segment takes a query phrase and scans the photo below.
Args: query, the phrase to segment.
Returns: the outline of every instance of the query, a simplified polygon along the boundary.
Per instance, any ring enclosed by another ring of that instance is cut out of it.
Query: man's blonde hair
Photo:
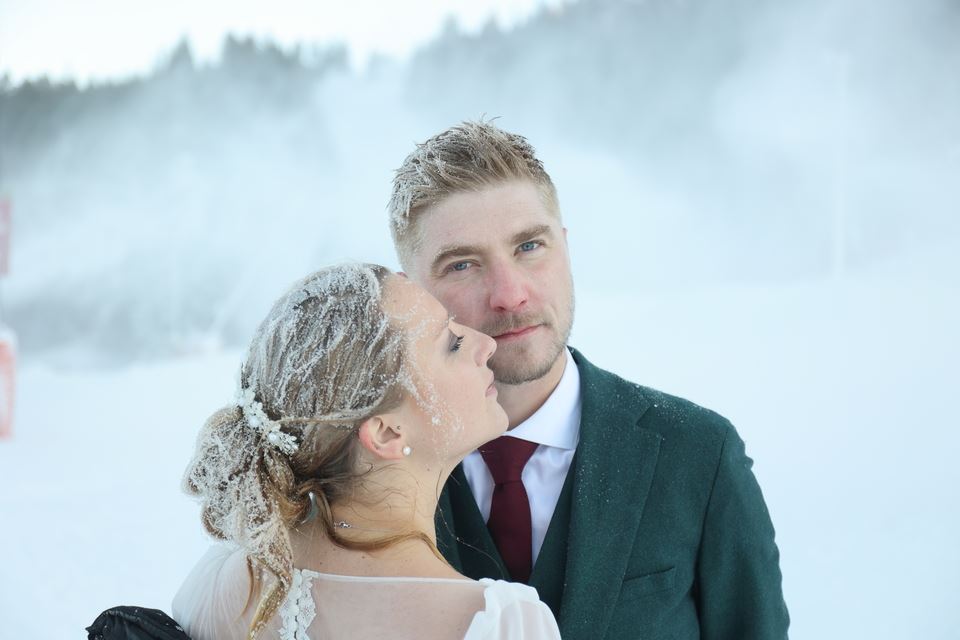
[[[388,206],[391,231],[399,259],[404,268],[409,269],[410,260],[416,251],[417,221],[420,213],[429,207],[456,193],[474,191],[512,181],[530,181],[538,188],[543,202],[549,211],[559,217],[559,209],[555,187],[530,143],[522,136],[504,131],[490,122],[478,121],[465,121],[438,134],[418,145],[397,170],[393,181],[391,198]]]

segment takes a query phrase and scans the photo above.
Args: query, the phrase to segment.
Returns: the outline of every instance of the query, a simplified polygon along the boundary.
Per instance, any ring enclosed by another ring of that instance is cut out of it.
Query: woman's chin
[[[509,419],[503,408],[498,405],[500,417],[498,437],[506,433],[509,429]]]

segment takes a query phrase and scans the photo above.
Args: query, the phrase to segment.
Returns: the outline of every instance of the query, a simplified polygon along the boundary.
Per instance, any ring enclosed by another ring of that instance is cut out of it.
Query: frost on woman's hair
[[[351,428],[378,408],[391,392],[410,387],[404,370],[403,333],[391,327],[388,316],[382,311],[382,282],[389,272],[385,268],[355,263],[326,269],[302,279],[277,301],[254,335],[240,374],[240,386],[252,393],[270,419],[278,422],[302,444],[295,456],[315,453],[314,438],[323,429]],[[185,475],[186,488],[201,498],[204,524],[214,535],[242,546],[247,554],[284,581],[293,569],[287,527],[280,517],[277,492],[293,490],[296,480],[287,455],[266,443],[263,432],[248,425],[243,413],[236,406],[224,408],[207,421],[198,439],[196,454]]]
[[[248,353],[243,376],[245,384],[263,392],[266,405],[290,418],[318,418],[339,415],[345,420],[357,419],[378,404],[386,388],[393,380],[375,380],[369,376],[382,369],[385,359],[397,358],[402,347],[398,337],[390,338],[388,320],[380,307],[382,295],[381,279],[386,272],[381,266],[380,274],[368,265],[344,265],[315,273],[298,283],[276,303],[257,333]]]
[[[444,427],[433,431],[438,448],[451,444],[462,432],[461,418],[445,407],[431,380],[435,372],[421,372],[408,348],[426,331],[436,334],[438,320],[429,318],[417,304],[399,311],[393,318],[384,309],[384,285],[389,273],[384,267],[359,264],[327,268],[298,282],[276,302],[254,336],[241,371],[240,387],[251,392],[267,417],[296,439],[300,447],[290,455],[267,443],[263,432],[246,424],[244,414],[236,406],[224,408],[207,422],[199,437],[195,458],[186,472],[185,483],[189,491],[202,499],[204,523],[212,534],[241,546],[250,558],[276,576],[285,589],[292,570],[292,557],[287,524],[280,518],[279,493],[296,500],[296,485],[305,479],[295,477],[290,457],[307,463],[325,441],[320,436],[333,430],[351,430],[363,419],[394,406],[403,396],[416,402],[432,425]]]

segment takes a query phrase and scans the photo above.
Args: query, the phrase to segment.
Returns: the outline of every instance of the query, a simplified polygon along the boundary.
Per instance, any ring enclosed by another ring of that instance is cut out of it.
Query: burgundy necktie
[[[488,529],[513,580],[524,583],[528,581],[532,568],[532,527],[529,500],[521,478],[523,468],[537,447],[537,443],[531,442],[508,436],[503,436],[481,446],[479,450],[493,477],[494,483]]]

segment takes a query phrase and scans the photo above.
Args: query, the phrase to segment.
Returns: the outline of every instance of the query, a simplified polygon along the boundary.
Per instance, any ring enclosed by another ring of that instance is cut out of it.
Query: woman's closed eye
[[[459,351],[460,348],[464,339],[464,336],[458,336],[451,333],[453,340],[450,349],[453,352]]]

